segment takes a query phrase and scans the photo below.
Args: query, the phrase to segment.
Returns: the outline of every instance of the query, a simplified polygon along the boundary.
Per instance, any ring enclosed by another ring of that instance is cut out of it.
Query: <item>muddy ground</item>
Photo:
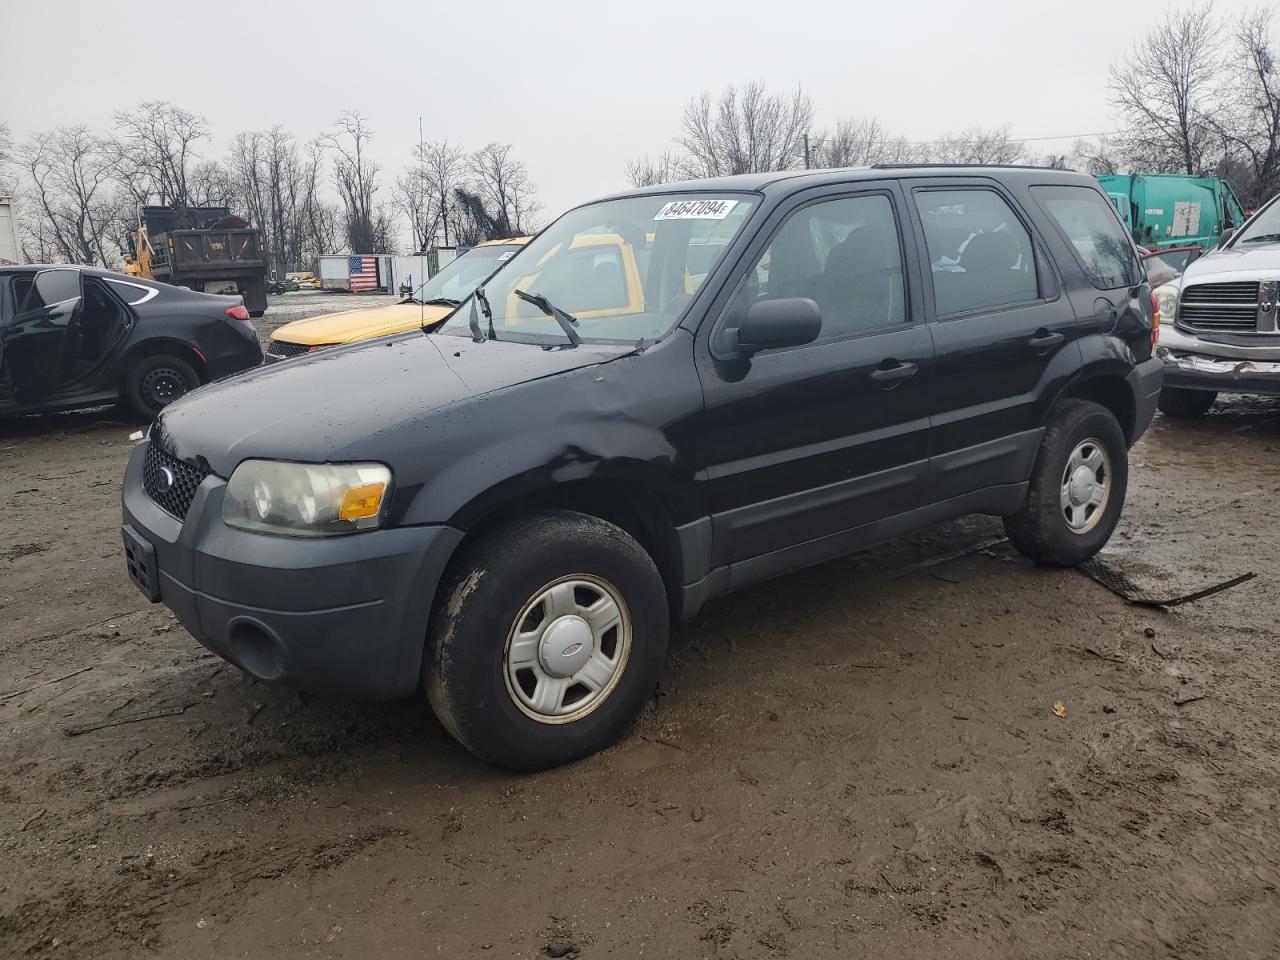
[[[1079,572],[1038,569],[1012,553],[996,520],[974,518],[722,599],[678,630],[661,690],[633,734],[604,754],[561,770],[521,778],[486,769],[448,739],[421,699],[391,706],[329,702],[254,683],[198,646],[161,607],[148,605],[125,577],[120,555],[118,485],[134,425],[97,412],[0,425],[0,957],[67,957],[656,957],[1256,958],[1280,956],[1280,628],[1276,624],[1280,514],[1280,401],[1226,401],[1200,422],[1158,421],[1134,451],[1129,504],[1107,556],[1142,587],[1171,594],[1253,570],[1255,581],[1167,613],[1128,605]]]

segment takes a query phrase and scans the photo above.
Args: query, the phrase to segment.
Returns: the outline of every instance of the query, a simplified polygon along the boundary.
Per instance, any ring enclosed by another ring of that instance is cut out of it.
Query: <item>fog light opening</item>
[[[248,673],[258,679],[269,682],[280,680],[284,671],[279,642],[269,629],[256,621],[238,618],[229,625],[227,635],[228,642],[239,666]]]

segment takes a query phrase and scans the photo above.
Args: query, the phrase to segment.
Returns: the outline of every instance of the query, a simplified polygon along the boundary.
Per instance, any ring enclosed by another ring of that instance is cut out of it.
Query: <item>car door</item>
[[[925,294],[932,326],[935,355],[928,413],[931,418],[929,499],[935,503],[989,488],[1026,481],[1040,438],[1039,398],[1047,380],[1072,375],[1079,367],[1078,329],[1071,303],[1061,293],[1061,284],[1032,221],[1003,186],[985,178],[913,180],[910,188],[912,217],[926,251],[928,267]]]
[[[67,332],[82,308],[80,272],[74,268],[54,268],[37,272],[13,315],[0,334],[3,338],[3,352],[16,399],[21,404],[38,403],[55,393],[61,382]]]
[[[920,320],[918,273],[904,241],[902,195],[894,181],[861,188],[849,184],[802,194],[774,212],[745,253],[726,306],[700,329],[696,355],[706,403],[692,448],[712,516],[712,566],[730,565],[733,585],[844,553],[856,546],[856,530],[888,516],[910,510],[918,501],[927,467],[927,390],[932,352],[928,330]],[[763,351],[743,362],[729,350],[746,309],[765,299],[810,297],[822,310],[822,330],[817,341],[800,347]]]
[[[1089,283],[1071,285],[1069,294],[1080,318],[1083,336],[1118,334],[1126,340],[1141,340],[1149,329],[1150,289],[1131,240],[1098,191],[1084,185],[1045,184],[1030,186],[1030,195],[1048,216]]]

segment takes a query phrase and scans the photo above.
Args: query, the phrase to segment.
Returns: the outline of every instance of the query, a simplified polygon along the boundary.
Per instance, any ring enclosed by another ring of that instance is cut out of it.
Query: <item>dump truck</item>
[[[1151,251],[1171,247],[1197,246],[1207,251],[1217,245],[1223,232],[1242,225],[1245,215],[1229,184],[1222,179],[1171,174],[1127,174],[1096,177],[1137,244]]]
[[[184,207],[144,206],[139,209],[135,230],[130,237],[130,250],[126,258],[126,272],[212,294],[239,294],[251,315],[258,318],[266,311],[266,277],[268,269],[262,232],[232,214],[228,207]]]

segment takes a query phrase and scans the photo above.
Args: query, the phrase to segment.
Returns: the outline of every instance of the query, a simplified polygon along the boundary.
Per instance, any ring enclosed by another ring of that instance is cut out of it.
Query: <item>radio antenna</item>
[[[425,163],[423,140],[423,120],[420,114],[419,119],[419,147],[417,161],[418,168],[416,174],[419,178],[418,189],[422,189],[424,185],[422,181],[423,168]],[[426,246],[428,238],[423,237],[423,243],[420,249],[420,262],[419,291],[425,282]],[[425,321],[425,304],[419,294],[420,308],[420,330],[423,326]]]

